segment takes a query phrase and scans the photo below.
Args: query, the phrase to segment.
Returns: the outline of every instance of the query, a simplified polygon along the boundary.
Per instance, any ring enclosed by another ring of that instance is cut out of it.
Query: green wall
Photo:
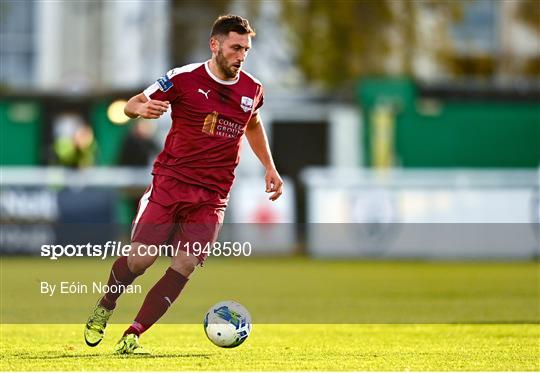
[[[43,103],[29,100],[6,100],[0,102],[0,160],[2,165],[36,165],[41,163],[41,154],[46,145],[42,143],[43,115]],[[131,123],[119,126],[112,123],[108,120],[106,111],[110,102],[105,100],[90,106],[90,119],[98,146],[96,158],[96,165],[116,165],[123,139],[129,130]]]
[[[462,102],[447,102],[441,104],[441,112],[435,116],[427,116],[415,112],[398,121],[396,136],[396,151],[400,164],[406,167],[537,167],[540,163],[540,109],[539,105],[517,103]]]
[[[95,136],[98,146],[97,165],[108,165],[112,166],[117,164],[123,140],[130,128],[132,124],[129,122],[124,125],[116,125],[109,121],[107,114],[107,109],[110,104],[110,100],[105,102],[99,102],[92,107],[91,114],[91,121],[93,125]]]
[[[0,101],[0,165],[31,165],[38,164],[40,159],[41,145],[41,122],[42,114],[40,106],[36,103],[31,101],[22,100],[20,101]]]
[[[409,80],[370,79],[362,81],[359,86],[358,94],[364,113],[364,158],[367,166],[373,166],[371,150],[373,129],[371,114],[375,105],[390,104],[395,114],[394,143],[394,164],[398,166],[419,168],[424,167],[480,167],[484,168],[507,167],[533,168],[540,166],[540,104],[535,102],[462,100],[458,99],[444,101],[433,99],[419,98],[414,84]]]

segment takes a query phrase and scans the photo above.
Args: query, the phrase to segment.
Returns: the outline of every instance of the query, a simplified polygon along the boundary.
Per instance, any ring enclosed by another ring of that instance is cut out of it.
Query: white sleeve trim
[[[170,78],[171,78],[181,73],[191,72],[202,65],[204,63],[193,63],[191,64],[185,65],[181,67],[170,70],[167,74]]]
[[[159,89],[159,84],[156,82],[154,82],[154,83],[144,90],[143,93],[149,101],[150,99],[151,101],[151,97],[149,97]]]
[[[204,63],[194,63],[186,65],[181,67],[172,69],[167,72],[166,76],[170,79],[179,74],[184,73],[191,72],[203,64]],[[160,87],[157,81],[151,85],[144,90],[143,93],[149,101],[151,100],[150,96],[157,91]]]

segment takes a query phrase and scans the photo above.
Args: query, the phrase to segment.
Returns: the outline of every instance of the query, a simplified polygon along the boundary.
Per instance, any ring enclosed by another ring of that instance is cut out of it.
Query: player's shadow
[[[20,354],[15,354],[13,355],[22,359],[33,360],[52,360],[57,359],[72,358],[70,357],[76,358],[93,357],[104,356],[101,354],[63,354],[51,356],[37,356],[34,354],[18,353]]]
[[[192,354],[163,354],[141,355],[107,355],[108,358],[124,359],[141,358],[149,359],[158,358],[201,358],[210,359],[211,354],[198,354],[194,353]],[[48,356],[35,356],[34,354],[24,353],[14,354],[13,355],[22,359],[33,360],[50,360],[70,358],[102,357],[103,357],[103,354],[69,354],[67,353],[58,355]]]
[[[202,358],[209,359],[213,355],[209,354],[200,354],[194,353],[192,354],[154,354],[145,356],[141,356],[141,357],[152,358]],[[133,356],[134,355],[130,355],[126,356],[117,356],[120,358],[129,358]]]

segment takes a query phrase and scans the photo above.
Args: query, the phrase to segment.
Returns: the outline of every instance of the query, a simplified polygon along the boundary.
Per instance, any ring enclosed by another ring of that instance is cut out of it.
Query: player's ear
[[[219,50],[219,42],[217,38],[215,37],[211,37],[209,43],[211,52],[214,54],[217,54]]]

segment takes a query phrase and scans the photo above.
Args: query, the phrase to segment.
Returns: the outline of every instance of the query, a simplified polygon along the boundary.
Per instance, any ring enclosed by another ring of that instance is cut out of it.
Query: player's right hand
[[[150,100],[142,104],[141,104],[137,113],[141,117],[147,119],[156,119],[160,117],[168,110],[170,105],[169,101]]]

